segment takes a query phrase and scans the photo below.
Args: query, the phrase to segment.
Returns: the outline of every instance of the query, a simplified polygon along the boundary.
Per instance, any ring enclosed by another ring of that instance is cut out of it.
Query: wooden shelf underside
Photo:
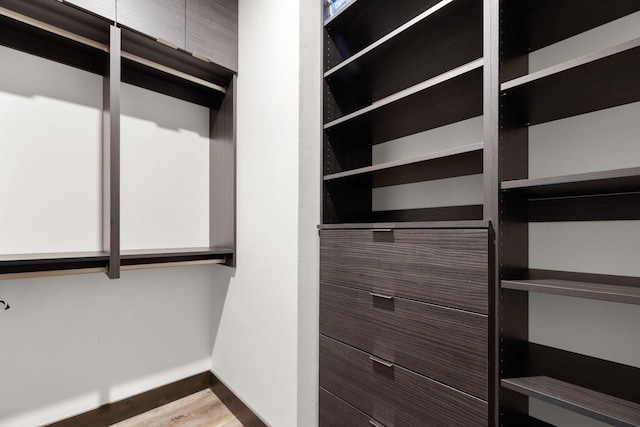
[[[628,193],[640,191],[640,167],[622,169],[551,177],[505,181],[501,183],[501,191],[517,191],[531,198],[556,197],[563,197],[600,194]]]
[[[504,289],[509,289],[552,294],[601,300],[633,304],[640,304],[640,287],[615,285],[611,284],[583,282],[555,279],[537,279],[533,280],[501,280],[501,287]]]
[[[640,425],[640,404],[627,401],[545,376],[534,376],[532,377],[512,378],[500,380],[502,387],[532,397],[548,402],[616,426],[627,426],[631,427]]]

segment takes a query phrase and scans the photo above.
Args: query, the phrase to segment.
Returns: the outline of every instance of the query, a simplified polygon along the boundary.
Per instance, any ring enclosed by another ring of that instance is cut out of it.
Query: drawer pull
[[[372,419],[370,419],[369,421],[369,425],[370,424],[375,427],[385,427],[384,425],[379,423],[376,421]]]
[[[374,362],[378,363],[386,367],[390,368],[394,366],[394,363],[378,358],[374,356],[369,356],[369,359]]]
[[[391,232],[394,230],[390,228],[384,228],[386,229],[380,228],[378,229],[372,229],[372,232],[376,233],[377,232]]]
[[[369,295],[373,297],[381,298],[389,300],[392,300],[394,297],[390,295],[387,295],[373,292],[369,292]]]

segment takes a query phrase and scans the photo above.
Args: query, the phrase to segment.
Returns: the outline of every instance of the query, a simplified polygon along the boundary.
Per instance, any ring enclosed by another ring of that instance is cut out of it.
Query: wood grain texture
[[[413,299],[487,314],[488,278],[487,230],[465,230],[397,230],[381,233],[370,230],[321,230],[320,283],[347,286],[369,291]]]
[[[137,416],[113,425],[113,427],[136,427],[159,426],[186,427],[243,427],[243,425],[224,405],[211,390],[206,389]]]
[[[409,87],[482,57],[482,26],[481,11],[482,3],[474,0],[439,1],[439,3],[383,37],[330,70],[324,76],[329,85],[342,114],[347,114]]]
[[[123,25],[147,35],[155,39],[163,39],[178,46],[178,47],[185,50],[185,21],[186,17],[185,12],[186,5],[184,0],[117,0],[117,22]]]
[[[236,86],[237,78],[234,76],[218,112],[212,109],[210,123],[210,166],[209,181],[210,195],[209,199],[210,221],[210,235],[209,240],[211,245],[232,248],[233,255],[229,261],[229,265],[235,265],[236,231],[236,129],[236,113],[237,109],[236,96]]]
[[[587,389],[546,376],[527,377],[502,379],[502,386],[512,390],[568,409],[616,426],[632,427],[640,425],[640,404],[623,400]]]
[[[319,396],[319,427],[359,427],[367,426],[371,418],[365,414],[336,396],[320,387]]]
[[[108,19],[115,22],[116,16],[116,0],[64,0],[65,3],[69,3]]]
[[[320,386],[384,425],[412,426],[441,425],[467,427],[480,426],[487,427],[487,404],[481,400],[443,385],[435,381],[398,366],[386,367],[370,359],[368,354],[327,337],[320,336]]]
[[[488,399],[487,387],[488,383],[488,316],[397,298],[389,300],[371,295],[367,292],[345,287],[322,284],[320,290],[320,333],[355,347],[373,355],[419,373],[485,400]]]
[[[238,0],[186,0],[186,50],[205,56],[214,62],[233,71],[237,71],[238,59]]]

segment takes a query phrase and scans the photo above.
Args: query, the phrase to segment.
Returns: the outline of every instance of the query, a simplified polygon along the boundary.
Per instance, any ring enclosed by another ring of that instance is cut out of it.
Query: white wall
[[[531,127],[529,131],[529,168],[531,178],[640,166],[640,145],[638,138],[640,131],[640,102]],[[637,326],[640,322],[640,306],[532,293],[529,300],[529,331],[530,341],[621,363],[640,368],[640,337],[637,332]],[[640,221],[537,223],[529,224],[529,264],[531,268],[633,276],[640,277]],[[530,71],[538,70],[566,60],[624,42],[640,36],[640,12],[530,54]],[[531,398],[530,413],[543,420],[562,427],[602,426],[604,424]]]
[[[110,281],[104,274],[0,281],[0,298],[9,301],[11,309],[0,314],[0,427],[32,426],[50,423],[210,369],[212,327],[220,313],[211,311],[215,288],[217,298],[224,300],[231,270],[217,265],[124,272],[120,280]],[[0,47],[0,213],[0,253],[100,250],[101,246],[101,111],[102,82],[101,77]],[[144,114],[124,108],[134,123],[129,123],[128,135],[146,137],[149,131],[162,134],[173,133],[177,140],[184,141],[185,137],[198,140],[200,130],[208,128],[208,115],[194,124],[194,109],[176,108],[173,101],[154,95],[151,102],[144,96],[136,96],[135,102],[144,106]],[[162,215],[147,215],[146,224],[158,233],[166,223]],[[177,190],[167,183],[168,195]],[[169,117],[164,113],[168,107],[174,109]],[[174,168],[188,166],[174,161]]]
[[[315,33],[320,25],[320,4],[316,1],[293,2],[282,0],[240,0],[239,5],[238,144],[237,193],[237,267],[224,302],[217,307],[222,313],[214,328],[212,371],[270,425],[281,427],[302,425],[311,426],[315,421],[317,346],[317,238],[319,183],[320,90],[319,39]],[[300,26],[300,15],[305,17],[304,26]],[[309,61],[301,64],[301,55]]]

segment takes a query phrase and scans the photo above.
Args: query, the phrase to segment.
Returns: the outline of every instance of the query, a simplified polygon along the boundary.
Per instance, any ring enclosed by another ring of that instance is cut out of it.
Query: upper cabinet
[[[116,17],[116,0],[65,0],[64,2],[74,5],[104,17],[110,20],[115,21]]]
[[[157,39],[162,42],[182,49],[186,49],[185,42],[185,0],[117,0],[117,20],[120,24],[143,33]]]
[[[186,50],[194,53],[198,56],[206,58],[233,71],[237,71],[238,55],[238,4],[237,0],[186,0]]]

